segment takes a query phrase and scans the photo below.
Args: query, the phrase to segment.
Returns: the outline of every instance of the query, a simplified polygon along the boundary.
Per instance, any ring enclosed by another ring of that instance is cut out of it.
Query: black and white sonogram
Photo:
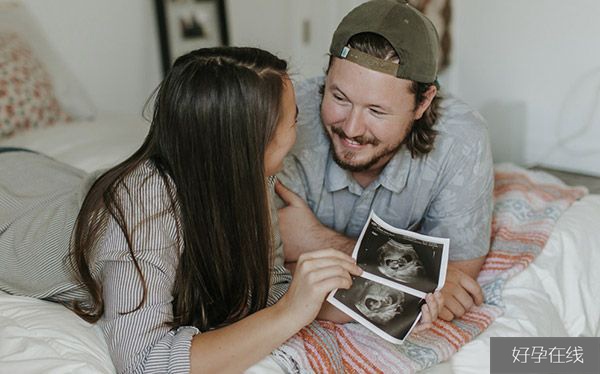
[[[378,270],[383,274],[398,281],[406,283],[410,283],[419,277],[425,275],[425,270],[423,264],[413,246],[409,244],[399,243],[391,239],[378,248]]]
[[[363,237],[356,257],[358,265],[365,271],[374,275],[394,281],[423,292],[433,292],[438,284],[443,251],[443,244],[430,242],[400,234],[391,232],[382,227],[372,220]]]
[[[409,331],[420,311],[420,307],[422,299],[387,286],[361,277],[353,277],[353,285],[349,290],[338,289],[333,298],[343,304],[359,317],[363,318],[394,338],[402,340]]]

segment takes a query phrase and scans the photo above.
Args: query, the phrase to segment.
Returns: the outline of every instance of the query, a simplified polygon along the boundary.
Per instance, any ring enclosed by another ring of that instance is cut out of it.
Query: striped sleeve
[[[165,212],[170,203],[162,178],[149,166],[145,164],[126,178],[126,188],[119,192],[128,229],[131,234],[137,260],[146,282],[146,301],[139,305],[145,291],[129,251],[125,237],[114,219],[110,217],[106,224],[106,231],[98,249],[97,259],[105,304],[105,310],[99,324],[105,335],[110,353],[118,373],[188,373],[190,369],[190,350],[192,337],[200,332],[194,327],[188,326],[174,329],[168,324],[173,320],[172,303],[172,292],[180,251],[177,239],[177,226],[173,214]]]
[[[267,305],[270,306],[276,303],[287,291],[292,279],[291,273],[283,266],[284,262],[283,244],[280,235],[278,227],[278,221],[277,210],[275,204],[275,200],[276,194],[274,190],[274,186],[277,178],[271,177],[268,180],[269,199],[272,231],[273,235],[273,245],[274,249],[273,258],[273,267],[270,274],[271,282],[269,295]]]
[[[13,151],[0,154],[0,290],[13,294],[57,301],[85,300],[88,296],[72,278],[66,259],[69,249],[69,240],[81,203],[89,185],[94,180],[82,171],[37,153]]]

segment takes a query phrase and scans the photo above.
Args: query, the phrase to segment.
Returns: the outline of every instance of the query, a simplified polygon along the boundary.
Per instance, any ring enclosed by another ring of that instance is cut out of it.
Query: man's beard
[[[338,157],[332,138],[332,135],[327,131],[325,131],[328,137],[333,158],[336,163],[343,169],[353,172],[362,172],[368,170],[383,158],[396,153],[401,148],[404,143],[404,140],[395,146],[386,148],[383,149],[369,160],[360,164],[353,164],[344,160],[352,160],[355,156],[355,152],[345,150],[343,155],[344,159]],[[369,144],[376,146],[382,142],[375,138],[368,138],[361,136],[353,138],[348,137],[341,128],[337,127],[331,126],[331,132],[337,135],[342,139],[346,138],[358,143],[361,145]],[[411,125],[407,134],[413,126]]]

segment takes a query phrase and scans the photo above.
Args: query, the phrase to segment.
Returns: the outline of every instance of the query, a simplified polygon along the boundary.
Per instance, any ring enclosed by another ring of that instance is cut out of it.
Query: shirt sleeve
[[[288,269],[281,265],[275,265],[271,271],[271,282],[269,294],[267,304],[267,306],[272,306],[283,297],[289,288],[292,280],[292,276]]]
[[[296,159],[295,155],[291,154],[284,158],[284,165],[282,171],[277,174],[277,179],[286,187],[290,190],[295,193],[308,203],[307,189],[306,174],[303,172],[301,163]],[[275,207],[279,209],[287,204],[276,194],[274,195]]]
[[[291,273],[284,267],[284,260],[283,245],[279,231],[278,217],[276,205],[276,199],[280,200],[274,190],[274,186],[276,182],[276,178],[269,178],[269,182],[268,184],[269,190],[271,223],[272,227],[274,251],[273,258],[273,266],[270,275],[271,282],[267,306],[270,306],[276,303],[287,291],[292,279]]]
[[[329,142],[324,138],[320,117],[321,94],[319,92],[320,87],[324,84],[324,77],[321,76],[295,83],[295,90],[298,109],[297,128],[297,137],[294,146],[285,158],[283,168],[277,177],[286,187],[296,193],[310,205],[309,196],[309,188],[310,184],[307,179],[308,175],[312,174],[321,180],[323,167],[320,162],[316,163],[304,163],[300,160],[308,159],[304,155],[315,152],[318,146],[320,153],[324,148],[323,155],[328,154]],[[276,205],[278,209],[286,204],[276,195]],[[305,168],[309,168],[314,173],[307,173]],[[316,183],[320,186],[323,183]]]
[[[449,260],[453,261],[468,260],[483,256],[488,253],[490,244],[491,222],[493,206],[493,184],[494,176],[490,142],[485,124],[480,116],[473,111],[462,116],[457,120],[463,122],[462,126],[467,126],[472,129],[462,139],[457,137],[448,151],[446,161],[439,176],[439,189],[426,212],[420,231],[428,235],[450,238]],[[477,125],[468,126],[469,123]]]
[[[192,337],[200,332],[190,325],[175,329],[169,324],[173,321],[172,292],[179,256],[176,223],[172,213],[166,213],[166,191],[156,175],[152,178],[133,183],[129,190],[133,196],[123,199],[123,210],[134,248],[136,257],[146,283],[146,301],[140,305],[144,292],[142,283],[128,249],[125,237],[114,219],[110,217],[107,222],[105,235],[98,252],[98,259],[105,309],[99,324],[105,336],[111,356],[118,373],[188,373],[190,369],[190,350]]]

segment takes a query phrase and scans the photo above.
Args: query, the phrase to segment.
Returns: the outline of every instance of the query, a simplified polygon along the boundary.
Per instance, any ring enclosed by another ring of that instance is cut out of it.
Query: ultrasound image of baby
[[[409,282],[420,276],[425,274],[424,267],[417,253],[411,244],[402,244],[390,239],[378,249],[378,258],[379,262],[378,269],[381,273],[393,279],[403,282]]]
[[[360,295],[359,300],[355,303],[355,307],[366,317],[371,321],[380,324],[384,324],[403,312],[402,304],[405,298],[404,293],[385,286],[380,284],[367,281],[366,285]]]

